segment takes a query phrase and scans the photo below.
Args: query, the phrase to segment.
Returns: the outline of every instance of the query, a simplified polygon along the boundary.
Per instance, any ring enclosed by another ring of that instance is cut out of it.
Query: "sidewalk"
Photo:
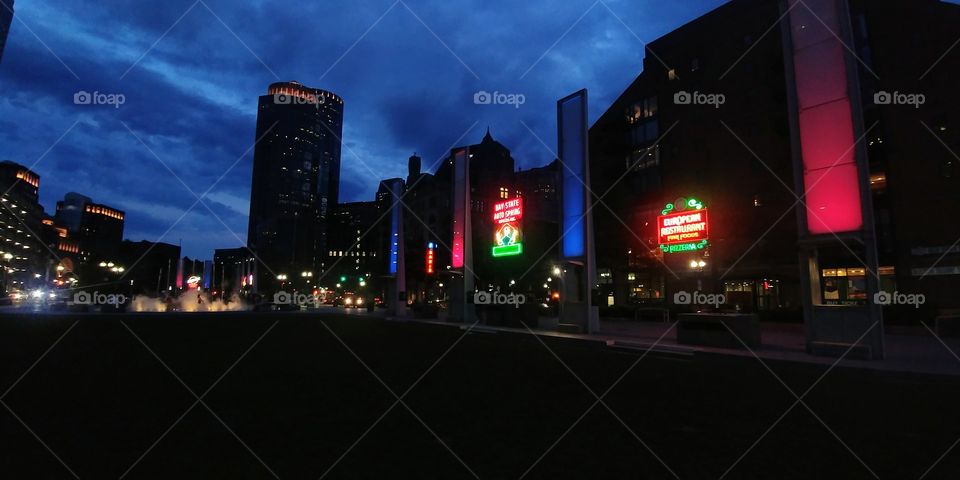
[[[533,333],[544,336],[602,342],[611,347],[630,348],[645,351],[655,344],[652,351],[666,353],[696,355],[713,354],[753,358],[754,354],[764,360],[785,361],[824,365],[828,367],[837,362],[838,358],[809,355],[806,351],[804,328],[801,324],[762,323],[762,346],[753,352],[747,350],[685,345],[678,345],[676,338],[676,332],[671,323],[642,321],[623,319],[600,319],[600,333],[590,334],[559,333],[555,330],[556,318],[541,318],[540,327],[529,329],[478,325],[473,328],[485,331],[498,331],[523,334]],[[895,372],[903,372],[960,376],[960,338],[947,338],[939,339],[922,326],[914,327],[891,327],[886,334],[886,358],[882,360],[843,359],[836,366]],[[466,328],[463,324],[445,322],[441,319],[423,322]]]

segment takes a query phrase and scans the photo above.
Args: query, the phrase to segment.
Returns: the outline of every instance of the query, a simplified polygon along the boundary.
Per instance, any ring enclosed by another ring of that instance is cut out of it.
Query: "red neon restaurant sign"
[[[494,246],[492,252],[494,257],[518,255],[522,253],[522,239],[520,226],[519,222],[523,213],[522,198],[515,198],[494,204],[494,213],[493,218],[495,225]]]
[[[702,203],[695,199],[679,199],[674,203],[668,205],[657,219],[657,231],[659,247],[666,253],[674,253],[701,249],[706,246],[709,235],[709,224],[707,210]]]

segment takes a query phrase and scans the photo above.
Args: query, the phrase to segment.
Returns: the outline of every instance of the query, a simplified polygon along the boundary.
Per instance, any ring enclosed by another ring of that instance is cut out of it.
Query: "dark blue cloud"
[[[461,144],[478,142],[488,125],[496,138],[513,150],[520,167],[527,168],[550,162],[555,144],[555,100],[583,87],[591,91],[591,121],[639,74],[647,42],[721,4],[722,0],[675,2],[614,0],[555,2],[394,0],[309,2],[205,0],[71,2],[67,0],[23,1],[17,3],[17,14],[0,70],[0,158],[35,166],[42,178],[41,199],[49,211],[67,191],[77,191],[127,211],[127,238],[183,242],[186,254],[209,259],[214,248],[237,246],[245,240],[257,97],[275,80],[295,80],[339,93],[346,101],[341,200],[371,200],[379,178],[406,175],[406,158],[416,150],[430,166],[464,134]],[[473,94],[481,91],[523,94],[526,100],[520,108],[473,104]],[[118,107],[74,104],[74,94],[81,91],[124,95],[125,103]],[[206,200],[209,210],[193,203],[215,183]]]

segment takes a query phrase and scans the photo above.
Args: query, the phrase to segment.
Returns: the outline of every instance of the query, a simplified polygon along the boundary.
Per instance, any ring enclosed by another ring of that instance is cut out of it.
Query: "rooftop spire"
[[[482,142],[486,143],[486,142],[490,141],[490,142],[494,141],[492,136],[490,132],[490,128],[488,125],[487,130],[485,135],[483,138]]]

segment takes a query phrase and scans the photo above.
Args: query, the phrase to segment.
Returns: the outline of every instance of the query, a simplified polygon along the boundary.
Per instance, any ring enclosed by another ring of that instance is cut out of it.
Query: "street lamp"
[[[553,275],[559,277],[561,274],[562,273],[560,267],[556,266],[555,266],[552,271]]]

